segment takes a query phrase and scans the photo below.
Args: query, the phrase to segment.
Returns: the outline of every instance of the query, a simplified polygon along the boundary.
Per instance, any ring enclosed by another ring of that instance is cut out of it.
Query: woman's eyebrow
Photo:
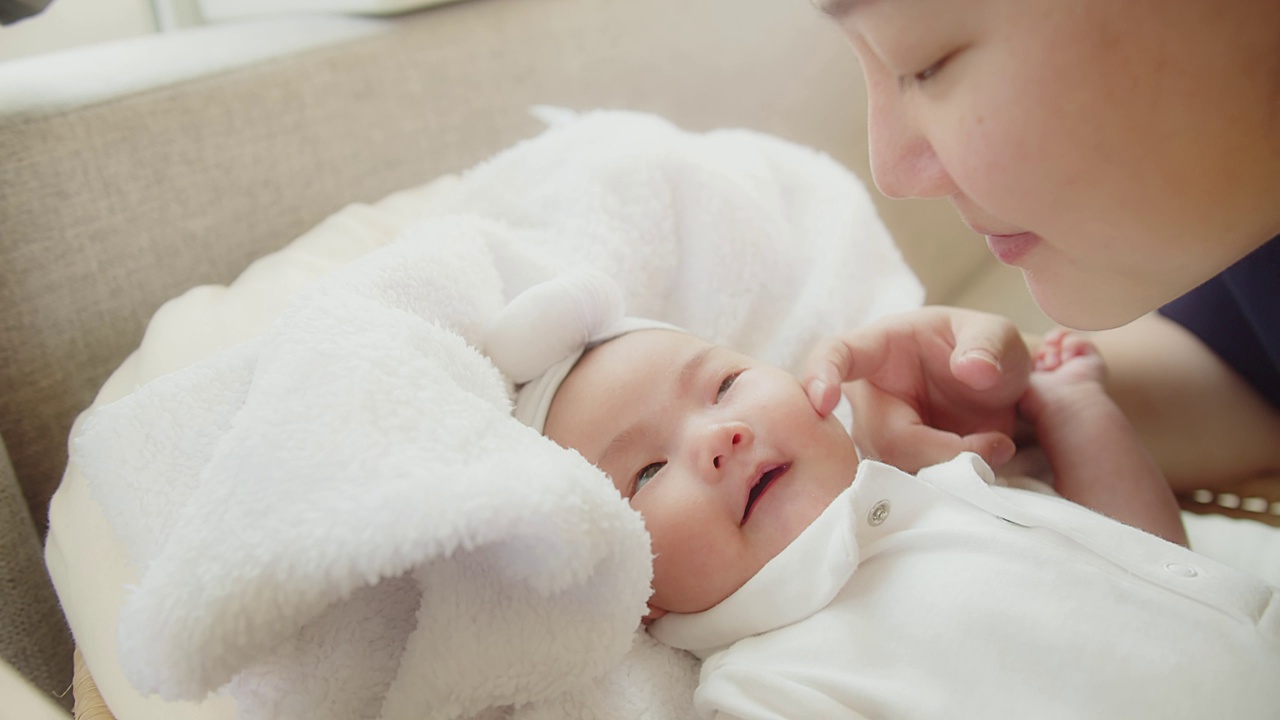
[[[869,0],[811,0],[817,9],[826,15],[838,19],[850,13],[856,6],[871,1]]]

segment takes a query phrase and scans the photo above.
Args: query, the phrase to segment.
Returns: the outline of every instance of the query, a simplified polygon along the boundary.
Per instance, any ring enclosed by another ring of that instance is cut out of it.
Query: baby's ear
[[[648,611],[642,619],[642,624],[647,626],[667,613],[668,611],[656,607],[651,603],[647,603]]]

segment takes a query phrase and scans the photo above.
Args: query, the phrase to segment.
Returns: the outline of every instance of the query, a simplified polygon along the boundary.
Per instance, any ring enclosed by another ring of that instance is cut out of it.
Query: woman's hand
[[[991,314],[946,307],[928,307],[891,316],[820,343],[810,356],[803,382],[813,407],[822,415],[830,413],[838,402],[842,386],[854,409],[854,439],[862,456],[877,459],[910,472],[946,460],[965,450],[975,452],[995,468],[1011,459],[1016,449],[1012,438],[1017,419],[1017,403],[1027,387],[1032,362],[1025,342],[1010,320]]]

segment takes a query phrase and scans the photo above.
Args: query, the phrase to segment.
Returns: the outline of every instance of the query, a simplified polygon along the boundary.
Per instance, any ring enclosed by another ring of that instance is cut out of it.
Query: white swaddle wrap
[[[883,228],[863,187],[850,173],[819,153],[749,131],[683,132],[650,115],[602,112],[557,115],[552,128],[466,173],[399,237],[302,291],[277,318],[249,340],[167,374],[88,414],[73,445],[73,457],[141,575],[120,618],[121,664],[136,687],[178,699],[229,691],[243,718],[452,718],[468,716],[674,718],[687,715],[696,671],[690,657],[655,644],[636,629],[647,598],[651,567],[644,526],[598,470],[511,417],[513,384],[480,351],[486,329],[514,296],[572,267],[587,266],[616,280],[629,313],[663,321],[793,370],[818,336],[919,305],[924,294]]]

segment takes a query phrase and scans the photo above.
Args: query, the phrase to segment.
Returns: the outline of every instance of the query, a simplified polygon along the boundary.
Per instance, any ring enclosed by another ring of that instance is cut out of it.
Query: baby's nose
[[[705,437],[703,456],[700,466],[718,478],[735,457],[751,446],[754,441],[753,431],[746,423],[735,421],[715,425],[709,428]]]

